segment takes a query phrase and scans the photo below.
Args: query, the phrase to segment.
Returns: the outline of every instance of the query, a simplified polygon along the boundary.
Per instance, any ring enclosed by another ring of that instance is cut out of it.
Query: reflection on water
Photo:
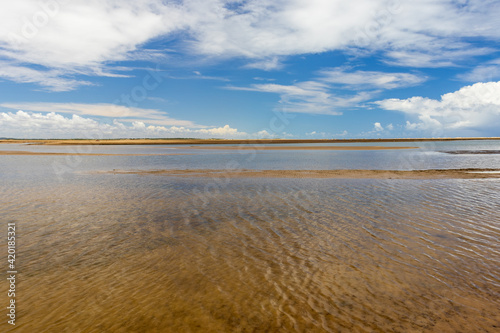
[[[19,277],[18,288],[18,332],[349,332],[353,331],[384,332],[494,332],[500,328],[500,216],[500,180],[396,180],[232,179],[224,184],[208,179],[183,179],[155,176],[119,175],[83,175],[74,182],[30,186],[29,192],[23,187],[1,186],[2,221],[17,220]]]

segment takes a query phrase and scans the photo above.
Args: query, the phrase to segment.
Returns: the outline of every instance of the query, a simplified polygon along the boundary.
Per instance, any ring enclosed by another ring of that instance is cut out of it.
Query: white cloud
[[[19,110],[15,113],[9,112],[4,112],[0,113],[0,137],[27,138],[112,138],[179,137],[220,138],[241,138],[260,137],[263,133],[248,134],[240,131],[227,125],[221,127],[196,129],[179,126],[159,126],[149,125],[142,121],[134,121],[128,126],[121,121],[115,119],[112,123],[106,123],[83,117],[77,115],[73,115],[69,118],[53,112],[47,114],[37,113],[30,113]]]
[[[314,138],[324,138],[330,135],[328,134],[330,133],[322,132],[313,131],[305,134],[305,135]]]
[[[441,130],[448,131],[490,129],[498,128],[500,125],[500,82],[487,82],[466,86],[457,91],[442,95],[440,100],[436,100],[422,97],[414,97],[403,100],[399,99],[388,99],[376,102],[383,109],[403,112],[409,116],[412,121],[407,122],[406,128],[412,130]]]
[[[233,4],[237,8],[230,9],[223,1],[211,0],[185,2],[185,7],[194,20],[191,26],[195,38],[192,43],[192,49],[199,53],[220,56],[244,56],[250,58],[268,58],[276,56],[305,53],[322,52],[332,48],[340,47],[345,40],[345,35],[353,26],[360,25],[370,19],[370,14],[377,10],[379,4],[373,1],[365,0],[354,6],[346,6],[344,1],[306,0],[298,0],[288,1],[280,0],[271,2],[260,0],[247,1]]]
[[[91,83],[87,81],[77,80],[66,77],[64,71],[58,70],[38,70],[22,66],[13,65],[6,62],[0,61],[0,77],[20,83],[33,83],[41,86],[48,90],[57,92],[73,90],[82,85],[91,85]]]
[[[229,125],[225,125],[225,126],[217,128],[206,129],[202,129],[198,130],[198,133],[205,134],[210,136],[225,137],[233,137],[237,135],[246,135],[246,133],[238,132],[238,130],[230,127]]]
[[[362,103],[370,100],[380,93],[382,89],[391,89],[417,85],[428,79],[421,75],[406,73],[390,73],[370,71],[359,71],[351,72],[344,68],[330,68],[318,72],[319,76],[313,80],[300,82],[290,85],[285,85],[272,83],[262,84],[254,84],[249,87],[225,87],[228,89],[273,93],[280,94],[280,108],[287,112],[332,115],[342,115],[339,109],[360,107]],[[359,91],[355,94],[342,94],[340,89],[353,88]],[[338,88],[338,84],[343,85]]]
[[[330,91],[331,87],[325,83],[314,81],[306,81],[297,83],[293,85],[267,84],[255,84],[250,87],[227,87],[227,89],[236,90],[254,91],[259,92],[275,93],[280,95],[280,107],[286,112],[315,114],[332,115],[341,115],[342,113],[337,109],[348,107],[355,107],[360,103],[369,100],[373,96],[368,92],[360,92],[355,95],[341,96],[335,95]]]
[[[207,80],[226,81],[230,81],[230,80],[224,77],[210,76],[202,75],[202,73],[197,71],[192,72],[196,75],[186,76],[178,76],[166,75],[165,77],[170,78],[168,79],[187,80],[196,80],[194,79]]]
[[[232,10],[218,0],[205,0],[202,5],[199,1],[191,1],[185,5],[193,20],[190,28],[193,33],[192,48],[197,53],[215,56],[242,56],[253,59],[271,59],[275,57],[302,54],[320,53],[325,51],[350,49],[354,51],[360,47],[366,50],[386,52],[393,63],[402,65],[411,64],[417,67],[432,67],[453,65],[477,55],[494,52],[496,50],[478,47],[466,41],[467,37],[475,37],[499,40],[500,36],[500,4],[494,0],[473,0],[461,3],[451,0],[425,0],[421,1],[403,0],[394,1],[378,0],[360,0],[353,2],[347,2],[343,0],[308,0],[272,1],[254,0],[232,3]]]
[[[99,67],[104,61],[113,61],[128,60],[129,54],[137,51],[138,46],[152,38],[175,30],[181,23],[178,6],[163,5],[158,1],[122,1],[106,0],[102,1],[92,0],[50,0],[46,1],[24,0],[23,1],[3,2],[0,17],[0,39],[5,46],[0,52],[1,56],[12,58],[27,63],[34,63],[51,68],[60,68]]]
[[[406,87],[418,85],[428,80],[425,76],[421,75],[406,73],[393,73],[370,71],[362,71],[360,70],[352,72],[347,71],[345,68],[332,68],[330,69],[326,69],[319,72],[322,81],[336,84],[340,84],[356,88],[367,89],[373,88],[386,89],[390,89]]]
[[[459,43],[459,45],[453,45],[453,43],[439,43],[444,45],[441,45],[432,50],[410,49],[403,49],[391,50],[386,53],[387,58],[383,61],[387,64],[394,66],[402,66],[418,68],[429,68],[452,67],[464,62],[476,56],[484,55],[495,52],[495,50],[491,48],[467,48],[465,43]]]
[[[391,131],[395,128],[394,127],[392,123],[385,126],[385,127],[379,122],[375,122],[373,125],[373,130],[368,132],[363,132],[367,135],[371,135],[373,133],[377,133],[377,135],[381,135],[379,134],[385,131],[386,135],[387,133],[387,132]]]
[[[280,62],[278,57],[273,57],[269,59],[259,60],[261,61],[252,62],[246,65],[245,68],[250,68],[261,69],[266,71],[282,69],[284,67],[282,63]]]
[[[276,134],[272,133],[270,133],[265,129],[262,130],[257,132],[255,136],[258,139],[264,139],[275,138],[276,136]]]
[[[314,131],[307,133],[305,133],[305,135],[313,138],[321,138],[319,139],[328,138],[339,138],[347,136],[348,132],[349,131],[345,130],[342,132],[334,134],[327,132],[320,132]]]
[[[346,130],[342,131],[341,133],[333,134],[332,137],[338,137],[336,138],[342,137],[346,137],[348,135],[348,131]]]
[[[24,0],[22,1],[4,1],[0,6],[0,58],[8,62],[10,69],[0,71],[0,76],[18,82],[33,82],[55,91],[71,90],[82,84],[88,84],[66,77],[79,74],[102,76],[120,76],[103,69],[112,62],[139,59],[144,60],[153,60],[158,57],[158,52],[144,49],[140,45],[151,39],[171,32],[186,24],[181,17],[178,5],[164,5],[161,1],[149,0],[134,1],[96,0]],[[40,70],[26,67],[35,64]],[[63,80],[69,83],[65,88]]]
[[[500,59],[494,59],[496,60],[489,61],[475,68],[471,71],[467,73],[458,75],[457,77],[462,80],[472,82],[479,82],[492,81],[500,78]]]
[[[18,82],[30,82],[43,84],[43,80],[27,81],[26,68],[37,69],[39,77],[67,79],[73,87],[86,83],[66,77],[77,74],[117,76],[112,72],[114,63],[127,60],[146,60],[153,61],[166,56],[167,50],[146,50],[144,44],[156,38],[165,38],[176,41],[171,45],[183,55],[192,55],[200,59],[238,57],[250,59],[248,67],[268,69],[280,67],[279,59],[291,55],[319,53],[336,50],[348,50],[352,52],[382,52],[382,60],[392,64],[417,67],[432,67],[456,65],[475,56],[490,53],[495,50],[478,46],[468,40],[486,39],[496,41],[500,40],[500,3],[495,0],[472,0],[465,2],[450,0],[400,0],[396,1],[378,0],[361,0],[349,2],[342,0],[280,0],[272,1],[182,0],[167,2],[160,0],[44,0],[25,0],[21,1],[3,1],[0,7],[0,57],[12,67],[9,73],[1,72],[0,76]],[[60,92],[62,85],[59,81],[44,86]]]
[[[105,103],[94,104],[72,103],[0,103],[0,107],[12,109],[21,109],[30,111],[49,112],[64,113],[105,117],[118,118],[123,118],[120,120],[129,122],[136,121],[143,121],[159,125],[168,125],[192,127],[204,127],[197,125],[190,121],[184,120],[179,120],[168,117],[165,112],[153,109],[145,109]]]

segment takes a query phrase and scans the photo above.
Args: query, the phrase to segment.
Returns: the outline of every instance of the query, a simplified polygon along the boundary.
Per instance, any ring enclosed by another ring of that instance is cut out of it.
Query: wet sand
[[[475,138],[420,138],[416,139],[412,138],[394,139],[310,139],[306,140],[298,139],[266,139],[244,140],[208,139],[105,139],[101,140],[83,139],[39,140],[25,139],[6,139],[0,140],[0,144],[5,143],[19,143],[43,145],[146,145],[161,144],[165,145],[188,144],[291,144],[314,143],[358,143],[381,142],[412,142],[435,141],[481,140],[500,140],[500,137],[477,137]]]
[[[124,170],[102,171],[96,173],[114,174],[162,175],[180,177],[200,177],[223,178],[328,178],[351,179],[471,179],[500,178],[500,169],[442,169],[401,171],[397,170],[250,170],[246,169],[234,170],[194,169],[188,170]]]

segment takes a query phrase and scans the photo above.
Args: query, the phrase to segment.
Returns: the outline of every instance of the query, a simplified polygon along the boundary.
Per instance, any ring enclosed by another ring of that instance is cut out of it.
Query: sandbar
[[[104,171],[92,172],[103,174],[126,174],[149,175],[159,175],[179,177],[198,177],[221,178],[328,178],[351,179],[471,179],[500,178],[500,169],[446,169],[414,170],[405,171],[397,170],[351,170],[347,169],[337,170],[266,170],[232,169],[228,170],[220,169],[197,169],[175,170],[171,169],[155,170],[115,170],[109,171]]]

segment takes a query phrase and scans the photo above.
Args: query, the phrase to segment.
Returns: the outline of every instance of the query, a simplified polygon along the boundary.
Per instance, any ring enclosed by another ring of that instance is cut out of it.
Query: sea
[[[500,179],[361,179],[176,177],[171,175],[112,172],[117,170],[206,169],[313,170],[350,169],[405,170],[480,168],[500,170],[500,141],[475,141],[327,144],[347,146],[401,146],[417,148],[392,150],[252,150],[198,149],[192,145],[48,146],[17,144],[0,144],[0,150],[89,154],[97,155],[0,155],[0,243],[2,275],[8,278],[15,271],[15,297],[8,296],[12,286],[6,278],[0,285],[0,332],[500,332]],[[15,260],[12,268],[8,261],[8,226],[15,226]],[[8,324],[10,300],[15,299],[15,325]]]

